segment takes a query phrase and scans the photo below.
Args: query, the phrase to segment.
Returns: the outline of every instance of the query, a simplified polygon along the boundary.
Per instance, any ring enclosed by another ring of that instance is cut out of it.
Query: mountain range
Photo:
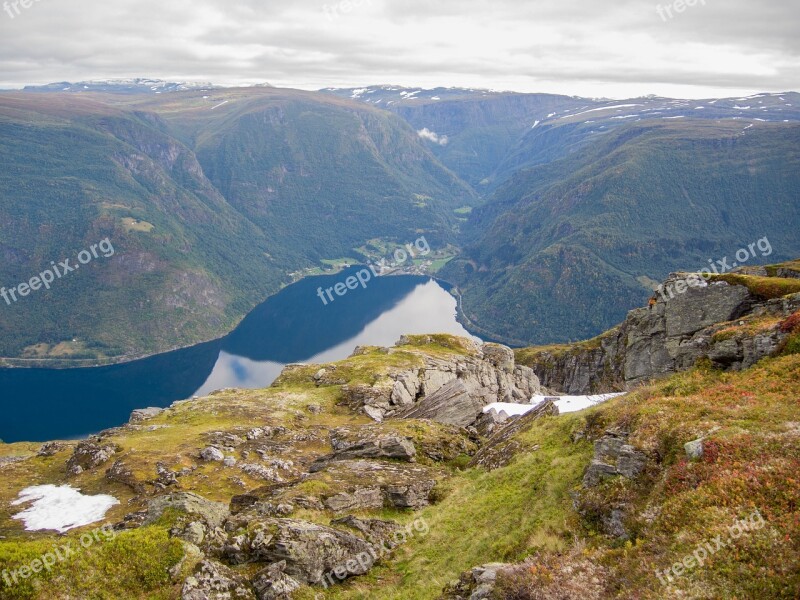
[[[338,260],[367,261],[370,248],[384,250],[425,236],[433,247],[461,248],[438,276],[454,285],[461,301],[462,319],[484,337],[519,345],[575,340],[601,333],[652,294],[653,285],[675,269],[733,256],[739,249],[767,238],[771,252],[750,256],[747,264],[784,261],[800,253],[797,193],[800,132],[800,95],[792,92],[729,99],[681,100],[654,97],[615,100],[481,90],[374,87],[313,92],[266,87],[224,88],[141,79],[52,85],[0,94],[0,281],[7,289],[107,238],[114,244],[114,257],[96,260],[52,286],[10,304],[0,303],[0,355],[22,361],[63,360],[93,364],[127,359],[213,338],[228,332],[254,305],[290,282]]]

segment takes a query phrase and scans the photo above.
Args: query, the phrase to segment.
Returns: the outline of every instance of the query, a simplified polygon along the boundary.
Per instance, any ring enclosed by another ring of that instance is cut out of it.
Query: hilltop
[[[128,424],[81,441],[0,445],[0,569],[16,571],[59,544],[75,544],[99,522],[61,535],[24,532],[10,503],[28,485],[69,484],[90,495],[107,494],[119,500],[102,522],[114,525],[115,534],[13,587],[0,585],[1,598],[341,598],[581,598],[746,597],[793,598],[800,586],[796,473],[800,448],[796,401],[800,392],[800,293],[795,262],[756,273],[735,273],[631,313],[627,322],[597,339],[570,347],[517,350],[443,335],[403,337],[394,348],[359,347],[347,360],[327,365],[292,365],[266,390],[225,390],[161,410],[136,411]],[[630,388],[628,394],[581,412],[560,414],[550,398],[523,416],[509,419],[481,409],[494,401],[520,403],[576,385],[579,370],[595,391]],[[598,360],[592,371],[585,357],[625,347],[621,360]],[[721,542],[692,563],[684,559],[716,539]],[[646,340],[639,335],[646,320],[651,324]],[[708,339],[691,351],[688,340]]]

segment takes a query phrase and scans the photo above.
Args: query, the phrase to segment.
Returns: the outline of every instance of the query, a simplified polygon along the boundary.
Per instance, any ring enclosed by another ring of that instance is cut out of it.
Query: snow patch
[[[554,398],[554,403],[559,409],[560,414],[574,412],[585,409],[614,398],[624,395],[624,393],[609,393],[607,394],[551,397],[542,395],[534,395],[531,399],[530,404],[505,403],[499,402],[490,404],[483,408],[483,413],[489,413],[493,411],[499,414],[504,414],[509,417],[523,416],[538,406],[540,403],[548,398]]]
[[[86,496],[70,486],[41,485],[26,488],[20,492],[18,498],[11,503],[14,506],[31,503],[27,509],[13,516],[13,519],[24,521],[26,531],[54,530],[60,533],[97,522],[103,519],[110,508],[120,503],[118,499],[108,495]]]

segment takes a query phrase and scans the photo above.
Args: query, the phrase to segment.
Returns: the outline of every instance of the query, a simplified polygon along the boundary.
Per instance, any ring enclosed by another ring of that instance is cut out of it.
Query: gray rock
[[[195,574],[186,579],[182,588],[181,600],[256,600],[256,597],[247,580],[228,567],[211,560],[204,560],[199,564]]]
[[[430,419],[442,423],[465,427],[474,423],[481,413],[485,404],[483,400],[470,395],[464,382],[459,379],[453,379],[409,409],[399,413],[399,417],[409,419]]]
[[[704,450],[703,443],[703,439],[702,438],[688,442],[684,446],[684,448],[688,458],[695,460],[702,458]]]
[[[138,409],[133,411],[130,416],[129,423],[132,424],[137,424],[155,417],[164,412],[164,409],[155,407],[149,407],[151,408]]]
[[[67,445],[59,442],[49,442],[42,445],[37,454],[37,456],[42,457],[51,457],[65,449]]]
[[[223,453],[217,448],[210,446],[200,451],[200,458],[205,461],[210,462],[222,462],[225,457]]]
[[[285,573],[286,564],[285,560],[271,565],[254,575],[253,586],[255,590],[257,600],[291,600],[293,592],[301,587],[300,583]]]
[[[354,560],[361,553],[371,554],[374,550],[367,541],[350,533],[304,521],[289,519],[274,519],[254,520],[246,515],[239,515],[228,525],[236,528],[237,533],[232,534],[231,538],[250,561],[273,563],[285,562],[284,573],[300,583],[315,584],[321,583],[326,574],[337,568],[343,569],[346,577],[365,574],[365,568]]]
[[[189,492],[181,492],[154,498],[149,503],[144,524],[148,525],[157,521],[167,509],[173,509],[202,522],[210,529],[221,527],[230,514],[228,507],[224,504],[210,501],[196,494]]]
[[[372,510],[384,508],[384,497],[380,487],[371,487],[369,488],[358,488],[350,492],[342,492],[328,497],[323,500],[323,504],[326,509],[336,512],[345,512],[361,510]]]
[[[570,351],[542,351],[529,363],[544,386],[572,394],[596,393],[629,388],[655,378],[691,368],[701,359],[708,358],[718,367],[733,370],[746,369],[762,359],[775,353],[788,334],[777,329],[754,334],[738,333],[732,338],[716,339],[715,332],[748,315],[787,317],[800,308],[800,294],[772,300],[764,300],[751,294],[746,287],[719,282],[698,287],[688,287],[684,293],[670,296],[666,290],[675,288],[677,282],[686,281],[687,273],[671,274],[664,284],[664,298],[656,294],[657,301],[653,307],[630,310],[625,321],[599,338],[596,343],[575,345]]]
[[[585,487],[594,487],[603,480],[612,477],[621,476],[632,479],[638,476],[646,466],[647,458],[644,453],[625,443],[627,436],[609,433],[595,443],[594,457],[584,476],[583,483]]]
[[[336,450],[333,454],[320,458],[311,465],[310,469],[312,473],[322,470],[330,461],[348,460],[364,458],[371,459],[392,459],[406,461],[412,461],[416,455],[416,449],[411,441],[396,435],[386,435],[353,443],[333,442]]]
[[[108,461],[117,451],[117,447],[115,444],[102,442],[99,438],[91,438],[79,443],[67,463],[67,473],[71,475],[77,475],[87,470],[93,469]]]

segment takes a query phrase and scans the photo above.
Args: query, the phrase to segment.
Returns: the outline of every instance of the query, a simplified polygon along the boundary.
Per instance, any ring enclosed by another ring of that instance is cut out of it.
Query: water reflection
[[[324,307],[315,293],[319,286],[328,287],[348,276],[355,270],[334,276],[309,278],[287,288],[252,311],[234,332],[222,339],[126,364],[100,368],[61,370],[37,369],[0,369],[0,439],[7,441],[38,441],[78,437],[125,422],[133,409],[151,406],[167,406],[174,401],[228,387],[259,388],[268,386],[278,375],[285,364],[296,362],[328,362],[345,358],[359,345],[392,345],[402,334],[442,332],[469,335],[455,319],[456,300],[435,281],[421,277],[382,277]]]

